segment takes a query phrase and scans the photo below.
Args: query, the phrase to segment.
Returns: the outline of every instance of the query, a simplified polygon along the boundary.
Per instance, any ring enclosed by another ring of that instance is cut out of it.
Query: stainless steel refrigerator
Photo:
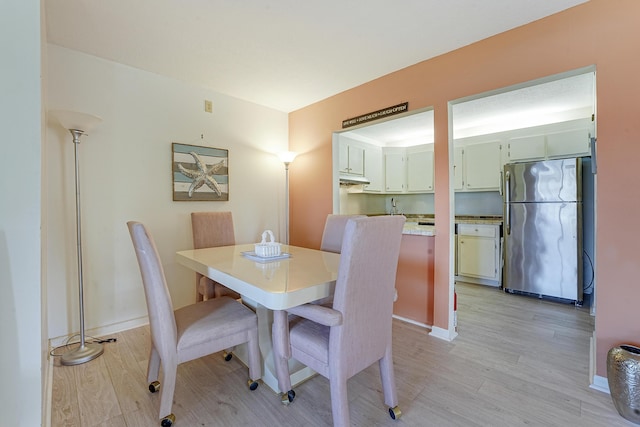
[[[583,299],[582,262],[582,175],[581,159],[574,158],[525,163],[508,164],[504,166],[504,255],[503,288],[507,291],[512,291],[572,301],[581,304]]]

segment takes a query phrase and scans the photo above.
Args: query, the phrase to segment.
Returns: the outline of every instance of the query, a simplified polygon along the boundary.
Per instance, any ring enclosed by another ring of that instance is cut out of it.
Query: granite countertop
[[[500,215],[455,215],[455,223],[497,224],[500,225],[503,221],[503,217]],[[435,217],[431,214],[406,214],[407,222],[435,222]]]
[[[435,236],[435,227],[432,225],[418,225],[418,222],[410,221],[406,221],[403,230],[403,234],[419,235],[430,236]]]
[[[403,234],[435,236],[435,218],[433,214],[404,214],[406,218],[406,222],[403,230]],[[500,215],[455,215],[455,224],[481,224],[502,225],[503,221],[503,217]],[[428,223],[426,224],[419,224],[421,223]]]
[[[405,214],[407,219],[403,233],[406,234],[412,234],[427,235],[431,236],[435,235],[435,227],[434,229],[435,220],[434,215],[424,214]],[[503,221],[503,217],[500,215],[455,215],[455,224],[481,224],[502,225]],[[428,223],[424,225],[420,225],[420,223]]]
[[[472,216],[466,215],[468,216],[455,216],[455,223],[480,224],[486,224],[501,225],[503,222],[503,216],[493,216],[489,215],[485,216]]]

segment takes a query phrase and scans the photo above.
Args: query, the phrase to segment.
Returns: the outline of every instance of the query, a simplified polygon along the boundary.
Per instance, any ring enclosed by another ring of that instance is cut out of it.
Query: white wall
[[[30,427],[41,425],[42,407],[42,359],[43,355],[41,319],[41,149],[42,140],[41,105],[41,79],[40,0],[10,0],[0,2],[0,54],[2,58],[0,85],[0,125],[2,131],[2,154],[0,164],[0,335],[3,348],[0,352],[0,403],[3,425]]]
[[[175,308],[195,301],[194,273],[174,262],[175,251],[192,247],[190,212],[205,210],[229,210],[233,212],[237,243],[257,242],[266,227],[283,236],[285,169],[274,154],[288,148],[288,121],[287,114],[223,95],[209,90],[49,44],[48,49],[48,109],[69,109],[99,115],[104,121],[80,145],[84,258],[85,318],[87,331],[97,333],[107,333],[145,323],[147,312],[138,268],[126,226],[128,220],[144,221],[154,235],[164,266]],[[49,117],[47,147],[49,233],[47,237],[47,281],[49,300],[49,334],[52,339],[79,331],[75,250],[75,220],[73,146],[70,135]],[[172,202],[171,146],[173,142],[229,149],[229,202]],[[213,100],[213,114],[204,112],[204,99]]]

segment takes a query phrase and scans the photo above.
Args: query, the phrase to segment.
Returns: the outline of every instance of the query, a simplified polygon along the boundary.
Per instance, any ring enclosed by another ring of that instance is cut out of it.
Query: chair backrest
[[[392,316],[396,274],[405,217],[396,215],[350,219],[346,226],[334,298],[333,308],[341,312],[343,320],[342,325],[331,328],[329,348],[331,363],[341,363],[347,378],[370,365],[384,356],[386,348],[391,342]]]
[[[320,250],[337,253],[341,252],[342,243],[345,227],[349,219],[367,217],[364,215],[345,215],[329,214],[326,219],[325,225],[322,237]]]
[[[194,249],[233,245],[235,244],[235,237],[232,213],[227,211],[222,212],[192,212],[191,217]]]
[[[173,308],[163,269],[153,238],[142,223],[131,221],[127,223],[137,258],[142,278],[149,318],[152,340],[162,359],[165,360],[176,352],[177,332]]]

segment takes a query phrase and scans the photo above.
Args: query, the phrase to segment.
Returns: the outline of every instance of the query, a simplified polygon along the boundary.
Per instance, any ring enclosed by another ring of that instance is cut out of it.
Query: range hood
[[[340,185],[365,185],[370,184],[370,182],[367,178],[363,176],[353,175],[348,175],[340,174],[339,179]]]

